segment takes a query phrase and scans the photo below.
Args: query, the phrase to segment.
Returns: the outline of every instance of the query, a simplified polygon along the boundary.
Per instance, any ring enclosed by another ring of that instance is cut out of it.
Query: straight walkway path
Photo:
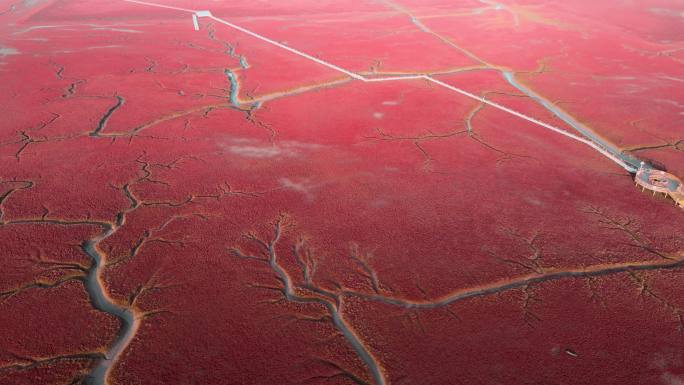
[[[462,89],[434,78],[426,74],[385,77],[367,77],[348,70],[274,40],[215,16],[209,10],[195,10],[136,0],[122,0],[127,2],[170,9],[191,13],[193,17],[193,23],[196,27],[196,18],[206,17],[258,39],[336,71],[363,82],[376,82],[399,81],[422,79],[502,111],[552,131],[589,146],[611,160],[630,173],[636,173],[637,168],[614,155],[619,152],[618,148],[611,151],[603,146],[585,137],[574,134],[560,128],[544,122]]]

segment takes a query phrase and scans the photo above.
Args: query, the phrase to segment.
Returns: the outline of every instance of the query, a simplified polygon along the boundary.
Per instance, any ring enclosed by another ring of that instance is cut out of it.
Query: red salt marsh
[[[667,1],[616,2],[476,1],[298,1],[284,2],[0,1],[0,112],[0,257],[5,273],[0,276],[0,384],[588,384],[684,384],[684,212],[670,200],[635,188],[629,162],[646,161],[684,177],[683,95],[684,7]],[[612,160],[596,148],[612,150]]]

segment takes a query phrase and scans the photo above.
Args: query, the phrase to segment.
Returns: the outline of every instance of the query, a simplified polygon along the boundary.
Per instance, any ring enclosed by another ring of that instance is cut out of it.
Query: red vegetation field
[[[200,17],[195,31],[191,11],[120,1],[39,1],[0,1],[0,254],[0,384],[464,384],[682,385],[684,378],[684,212],[667,199],[639,191],[628,172],[587,145],[453,91],[425,78],[441,81],[577,135],[563,113],[618,150],[684,178],[684,7],[667,0],[550,2],[538,0],[263,1],[198,2],[167,0],[165,6],[211,11],[214,18]],[[365,78],[424,75],[410,80],[366,82],[218,22],[222,19]]]

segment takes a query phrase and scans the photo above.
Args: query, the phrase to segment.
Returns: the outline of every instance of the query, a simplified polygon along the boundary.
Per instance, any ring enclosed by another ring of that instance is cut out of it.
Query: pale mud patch
[[[279,181],[280,187],[284,189],[293,191],[302,194],[307,202],[312,202],[315,198],[314,190],[320,186],[311,182],[310,178],[301,178],[296,180],[289,178],[280,178]]]
[[[36,25],[29,27],[23,29],[13,33],[14,35],[18,35],[27,33],[38,30],[50,29],[54,29],[62,31],[80,31],[84,29],[88,30],[99,31],[99,30],[126,33],[141,33],[144,31],[130,28],[125,28],[123,27],[136,26],[143,26],[146,24],[97,24],[87,23],[85,24],[65,24],[43,25]]]
[[[6,65],[7,63],[6,61],[2,60],[9,56],[16,55],[20,53],[19,51],[13,48],[9,47],[0,46],[0,67]]]
[[[4,57],[13,55],[17,55],[21,53],[19,51],[15,49],[10,47],[0,46],[0,57]]]
[[[243,138],[230,138],[218,145],[230,154],[250,158],[263,159],[286,158],[304,157],[307,153],[323,149],[325,146],[320,144],[286,140],[275,143],[266,143],[255,139]]]

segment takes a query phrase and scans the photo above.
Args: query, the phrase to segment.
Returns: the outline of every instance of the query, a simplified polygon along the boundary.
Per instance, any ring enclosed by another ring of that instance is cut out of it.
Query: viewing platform
[[[677,177],[664,171],[655,169],[644,162],[641,162],[641,164],[635,175],[635,184],[642,187],[642,191],[646,189],[654,192],[652,194],[661,193],[673,200],[677,206],[684,209],[684,183]]]

